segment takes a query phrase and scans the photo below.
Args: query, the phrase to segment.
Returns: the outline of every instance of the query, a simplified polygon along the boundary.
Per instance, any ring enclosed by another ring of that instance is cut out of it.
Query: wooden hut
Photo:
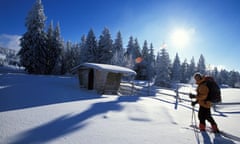
[[[128,68],[112,65],[105,64],[89,63],[85,63],[80,65],[79,65],[72,69],[73,72],[77,72],[77,73],[79,80],[80,87],[84,87],[90,90],[95,89],[98,93],[107,94],[117,94],[117,93],[119,89],[122,76],[130,76],[134,77],[136,74],[136,72]]]

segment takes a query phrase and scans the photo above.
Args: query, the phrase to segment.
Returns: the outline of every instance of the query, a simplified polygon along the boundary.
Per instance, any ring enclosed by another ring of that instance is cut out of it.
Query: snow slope
[[[140,143],[143,144],[176,143],[181,144],[190,144],[197,143],[197,139],[194,134],[194,132],[189,126],[191,123],[192,109],[187,95],[179,95],[183,99],[179,104],[177,109],[174,109],[175,104],[174,91],[163,89],[157,89],[156,96],[127,96],[105,95],[100,95],[95,92],[79,88],[78,81],[76,77],[30,75],[17,73],[2,73],[0,76],[0,144],[41,144],[39,143],[56,144],[134,144]],[[240,136],[240,128],[239,124],[240,114],[240,89],[223,89],[223,101],[225,104],[217,106],[214,116],[220,128],[229,133],[236,136]],[[206,134],[197,133],[201,143],[224,143],[229,144],[240,143],[235,140],[215,135],[210,133]]]

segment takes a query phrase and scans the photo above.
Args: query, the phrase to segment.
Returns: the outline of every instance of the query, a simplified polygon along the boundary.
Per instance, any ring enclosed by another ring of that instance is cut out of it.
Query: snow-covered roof
[[[90,63],[83,63],[85,64],[81,64],[77,66],[72,69],[73,72],[77,70],[78,69],[87,68],[91,68],[99,70],[111,72],[116,73],[121,73],[127,75],[136,75],[136,72],[128,68],[119,66],[106,64]]]

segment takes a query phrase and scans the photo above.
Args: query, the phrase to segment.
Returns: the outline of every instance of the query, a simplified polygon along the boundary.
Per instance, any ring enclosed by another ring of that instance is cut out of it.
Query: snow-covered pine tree
[[[188,83],[190,79],[191,75],[189,73],[189,64],[187,63],[187,59],[185,59],[181,66],[181,78],[180,82],[184,83]]]
[[[138,40],[136,37],[134,41],[134,45],[133,54],[132,52],[133,56],[134,60],[135,59],[142,56],[141,54],[141,50],[140,46],[138,42]]]
[[[138,40],[136,39],[134,40],[132,36],[130,36],[127,47],[127,52],[126,50],[125,57],[126,55],[128,59],[130,59],[130,55],[135,61],[136,58],[141,56],[140,49],[140,45],[139,47]]]
[[[147,42],[147,40],[145,40],[143,45],[142,52],[142,57],[144,61],[149,61],[149,50]]]
[[[122,38],[120,30],[117,34],[117,36],[114,42],[113,47],[113,56],[111,60],[111,64],[121,66],[125,65],[124,64],[124,57],[123,59],[124,55],[124,52]]]
[[[98,63],[109,64],[111,63],[111,60],[113,56],[113,50],[112,52],[113,46],[111,36],[108,28],[105,27],[102,33],[102,35],[100,35],[98,47],[97,52],[97,61]]]
[[[150,49],[148,48],[148,44],[146,40],[145,39],[143,46],[141,54],[142,52],[142,59],[143,59],[141,63],[137,64],[136,65],[138,69],[140,72],[141,79],[145,80],[149,80],[150,81],[154,77],[155,69],[154,71],[155,60],[154,55],[153,46],[154,45],[150,44]]]
[[[18,54],[20,58],[20,63],[24,68],[25,66],[25,70],[29,73],[34,73],[34,56],[33,47],[32,49],[29,45],[31,36],[29,32],[26,32],[20,40],[21,41],[20,44],[21,48],[19,52],[18,53]]]
[[[188,70],[189,78],[191,78],[194,74],[196,71],[196,66],[194,57],[193,56],[190,62]]]
[[[172,69],[171,74],[171,80],[174,82],[180,82],[181,78],[181,64],[180,59],[178,55],[178,53],[176,53],[176,55],[174,59],[173,65],[171,71]]]
[[[74,65],[75,66],[79,65],[81,61],[81,57],[80,59],[81,53],[81,43],[76,43],[78,44],[73,45],[72,50],[73,48],[74,62],[75,62]]]
[[[123,44],[122,35],[120,31],[118,31],[116,37],[116,38],[113,45],[113,52],[118,51],[123,51]]]
[[[197,66],[197,71],[203,74],[206,74],[206,70],[205,59],[203,55],[201,53]]]
[[[152,80],[154,78],[155,74],[155,58],[153,45],[151,42],[150,46],[149,59],[148,74],[148,80]]]
[[[134,61],[135,59],[133,55],[134,43],[133,37],[131,36],[130,35],[129,39],[126,51],[124,54],[124,63],[125,63],[124,65],[129,68],[132,69],[133,69],[135,63]]]
[[[52,72],[50,73],[55,74],[59,74],[61,73],[61,69],[63,60],[64,50],[64,42],[61,36],[60,28],[60,24],[58,22],[54,30],[53,35],[54,38],[53,43],[54,43],[52,49],[51,48],[52,58],[54,62],[52,62],[53,66]]]
[[[129,39],[126,51],[124,55],[127,57],[130,57],[131,54],[133,50],[132,50],[134,46],[134,43],[132,35],[131,37],[130,35]]]
[[[236,87],[236,84],[240,82],[239,75],[239,73],[233,70],[229,72],[228,85],[234,88]]]
[[[97,43],[96,37],[93,30],[94,29],[90,29],[90,31],[88,33],[86,41],[86,48],[87,50],[86,57],[83,58],[83,61],[86,62],[97,62],[97,46],[98,48]]]
[[[58,74],[59,72],[58,70],[58,72],[54,70],[57,66],[61,55],[61,51],[63,50],[63,43],[61,39],[60,32],[60,27],[59,22],[57,25],[55,29],[53,29],[53,23],[51,20],[51,22],[48,29],[47,34],[47,54],[46,60],[47,58],[46,69],[46,74]]]
[[[155,68],[156,74],[155,85],[159,86],[161,82],[161,79],[159,74],[160,70],[161,59],[160,52],[158,52],[157,55],[156,60],[156,64]]]
[[[214,67],[214,68],[211,73],[211,74],[214,78],[217,83],[220,84],[220,72],[219,72],[217,67]]]
[[[41,0],[37,0],[28,14],[26,18],[25,27],[26,25],[27,30],[23,35],[20,41],[20,44],[21,48],[19,52],[20,60],[21,65],[23,65],[28,73],[43,74],[46,72],[46,64],[47,62],[46,57],[47,49],[47,45],[46,40],[47,42],[47,37],[45,32],[44,29],[46,17],[45,18],[44,9]]]
[[[170,87],[170,71],[171,63],[168,52],[167,52],[165,48],[163,48],[162,47],[161,52],[158,53],[156,63],[156,76],[155,85],[161,86],[164,87]]]
[[[229,77],[229,75],[227,71],[228,70],[222,69],[219,74],[219,84],[227,84]]]
[[[72,49],[73,45],[69,40],[66,44],[64,51],[66,52],[64,52],[63,63],[62,72],[67,73],[69,73],[74,66],[74,62],[73,51]]]
[[[142,54],[141,58],[139,58],[136,60],[136,63],[134,69],[135,70],[137,74],[136,79],[141,80],[147,80],[148,78],[148,74],[146,73],[148,73],[147,69],[148,71],[149,57],[149,51],[147,42],[145,39],[142,50]],[[142,61],[138,61],[138,59],[139,59]]]
[[[218,68],[216,67],[215,66],[212,72],[213,77],[214,77],[216,80],[219,74]]]
[[[155,64],[155,57],[153,44],[151,42],[150,47],[150,51],[149,56],[150,54],[150,60],[152,64],[153,68]]]
[[[47,52],[46,57],[47,61],[46,66],[46,74],[51,74],[52,71],[54,67],[55,63],[55,59],[54,59],[52,50],[54,46],[54,34],[53,25],[53,21],[51,21],[47,31]]]
[[[133,58],[133,56],[131,56],[131,54],[128,56],[125,55],[124,58],[124,66],[130,69],[134,69],[135,61]]]
[[[80,47],[80,64],[86,62],[87,60],[87,56],[86,58],[87,54],[86,41],[86,37],[84,34],[81,38]]]

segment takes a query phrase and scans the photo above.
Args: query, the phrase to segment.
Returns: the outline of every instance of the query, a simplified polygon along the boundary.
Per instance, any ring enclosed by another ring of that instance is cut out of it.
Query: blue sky
[[[125,48],[130,36],[137,38],[140,45],[143,45],[144,40],[147,40],[149,44],[152,43],[157,53],[164,42],[173,61],[177,51],[182,63],[186,57],[189,63],[193,55],[197,64],[200,54],[204,55],[207,65],[211,64],[215,66],[223,67],[228,70],[235,70],[240,71],[239,59],[240,39],[240,0],[42,0],[45,14],[47,17],[46,28],[52,19],[55,26],[58,21],[60,24],[61,34],[65,41],[69,40],[73,42],[79,42],[82,35],[87,34],[90,28],[93,28],[96,36],[99,37],[105,26],[110,30],[113,39],[115,39],[117,31],[121,31]],[[17,47],[17,40],[26,30],[24,25],[26,17],[36,0],[0,0],[0,46],[9,47]],[[175,36],[177,31],[182,31],[182,34]],[[185,43],[179,43],[179,41],[185,41]]]

